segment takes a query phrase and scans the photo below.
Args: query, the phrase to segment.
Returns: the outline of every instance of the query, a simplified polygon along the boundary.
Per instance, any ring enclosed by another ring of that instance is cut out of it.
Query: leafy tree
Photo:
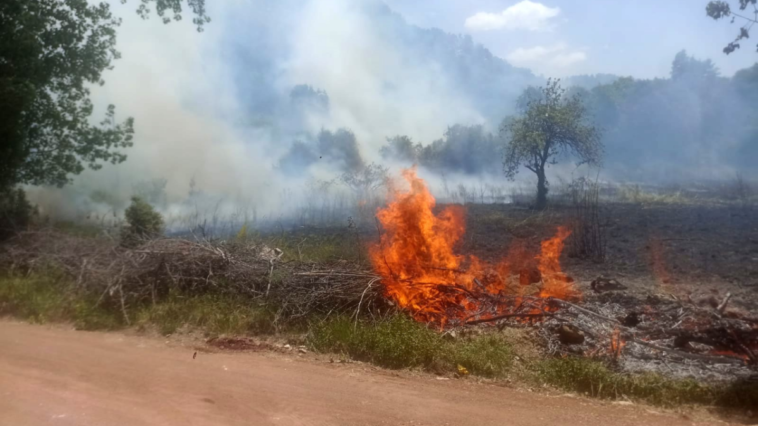
[[[160,214],[148,203],[138,197],[133,197],[131,205],[125,210],[125,216],[127,224],[122,230],[121,240],[124,246],[135,246],[142,240],[155,238],[161,235],[163,228],[163,220]]]
[[[688,55],[686,51],[682,50],[676,55],[672,64],[671,76],[672,80],[677,81],[687,80],[690,84],[695,85],[706,83],[711,83],[718,77],[720,73],[718,69],[710,59],[704,60],[700,60]]]
[[[602,145],[600,141],[600,132],[596,127],[586,124],[587,115],[585,107],[579,97],[567,97],[558,80],[550,80],[541,90],[541,96],[534,96],[533,90],[526,93],[531,97],[522,116],[506,118],[501,125],[501,132],[506,141],[504,160],[504,170],[507,177],[513,179],[522,165],[535,173],[538,179],[536,209],[544,209],[547,203],[548,183],[546,176],[546,166],[556,164],[560,153],[573,154],[579,159],[579,163],[599,164],[602,154]]]
[[[739,12],[733,12],[728,2],[724,1],[710,1],[706,7],[706,14],[715,20],[731,17],[732,24],[738,18],[745,24],[740,27],[738,36],[723,49],[723,52],[728,55],[740,47],[740,40],[749,38],[749,32],[752,26],[758,22],[758,0],[738,0],[739,6]],[[752,8],[752,12],[746,10]],[[751,17],[749,13],[753,13]]]
[[[339,165],[342,170],[349,171],[360,171],[365,165],[360,153],[359,146],[354,133],[350,130],[341,128],[334,133],[328,130],[321,130],[317,137],[317,143],[318,151],[321,157],[325,157]]]
[[[120,57],[116,47],[116,29],[122,21],[113,16],[108,3],[92,4],[86,0],[2,0],[0,4],[0,141],[0,188],[20,183],[63,185],[69,182],[69,176],[81,173],[87,166],[96,170],[106,162],[117,164],[127,159],[120,150],[132,146],[133,122],[131,118],[119,124],[115,122],[115,107],[110,105],[99,127],[90,124],[93,106],[90,100],[90,84],[105,84],[101,77],[104,70],[111,69],[113,61]],[[150,14],[149,4],[155,3],[157,14],[168,23],[167,11],[173,12],[173,20],[180,20],[183,0],[142,0],[137,12],[144,18]],[[207,18],[203,0],[185,0],[196,16],[194,21],[200,31]]]

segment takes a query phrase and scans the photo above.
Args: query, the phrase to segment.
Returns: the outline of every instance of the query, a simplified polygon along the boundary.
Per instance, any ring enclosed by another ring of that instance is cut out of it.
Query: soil
[[[564,395],[544,395],[521,390],[479,384],[467,379],[448,379],[391,372],[359,364],[340,364],[299,352],[288,354],[251,350],[243,352],[220,351],[217,346],[240,346],[229,342],[204,350],[192,343],[119,333],[80,332],[58,327],[37,326],[0,320],[0,425],[235,425],[583,425],[588,424],[692,426],[696,422],[689,416],[654,411],[638,406],[605,403]]]

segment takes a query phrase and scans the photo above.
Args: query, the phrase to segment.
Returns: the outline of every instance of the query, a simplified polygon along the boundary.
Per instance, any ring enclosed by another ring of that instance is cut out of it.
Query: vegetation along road
[[[0,330],[0,425],[184,425],[581,425],[692,425],[692,420],[672,414],[650,412],[640,407],[611,405],[565,396],[548,396],[494,386],[479,385],[468,380],[439,380],[433,377],[410,377],[353,364],[318,362],[312,358],[270,353],[238,353],[195,351],[191,345],[128,334],[84,332],[1,321]]]

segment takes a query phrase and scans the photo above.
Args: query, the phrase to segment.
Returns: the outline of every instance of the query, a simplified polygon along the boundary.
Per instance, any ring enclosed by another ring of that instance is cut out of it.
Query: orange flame
[[[382,277],[386,295],[396,301],[399,306],[412,312],[417,320],[444,324],[452,318],[463,319],[481,308],[473,294],[503,295],[508,294],[510,271],[520,272],[518,268],[512,268],[507,259],[494,266],[490,265],[474,256],[465,256],[454,253],[454,248],[465,233],[465,209],[458,205],[448,206],[436,215],[432,212],[437,203],[423,180],[416,175],[415,169],[403,170],[403,176],[410,186],[409,190],[390,189],[390,197],[387,207],[378,209],[377,218],[385,231],[379,242],[370,248],[370,258],[375,269]],[[536,257],[543,284],[538,296],[571,299],[579,298],[579,294],[574,288],[571,280],[561,272],[559,259],[564,243],[570,232],[561,227],[554,238],[543,242],[541,254]]]
[[[626,345],[626,343],[621,337],[621,331],[617,328],[615,328],[611,340],[611,344],[610,351],[614,359],[618,359],[623,349]]]

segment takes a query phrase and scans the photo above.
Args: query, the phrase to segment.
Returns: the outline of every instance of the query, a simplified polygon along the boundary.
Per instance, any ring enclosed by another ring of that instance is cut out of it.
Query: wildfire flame
[[[615,358],[613,359],[618,359],[623,349],[626,345],[626,342],[621,338],[621,334],[620,329],[616,328],[613,333],[611,340],[611,345],[610,349],[611,355]]]
[[[511,276],[510,271],[519,271],[520,267],[513,268],[507,257],[495,265],[489,264],[472,255],[467,256],[456,254],[453,249],[465,233],[465,209],[458,205],[447,206],[435,216],[433,211],[436,201],[423,180],[416,175],[415,169],[403,170],[403,176],[409,185],[409,190],[391,188],[387,207],[378,209],[377,217],[384,230],[379,243],[370,248],[370,258],[375,269],[382,277],[386,294],[400,306],[412,312],[417,320],[444,324],[454,318],[463,319],[479,309],[478,300],[473,294],[485,294],[495,296],[515,293],[509,285]],[[543,298],[578,299],[579,295],[571,280],[562,273],[559,260],[566,239],[571,232],[560,226],[555,237],[541,243],[541,253],[535,257],[542,283],[538,296]]]

